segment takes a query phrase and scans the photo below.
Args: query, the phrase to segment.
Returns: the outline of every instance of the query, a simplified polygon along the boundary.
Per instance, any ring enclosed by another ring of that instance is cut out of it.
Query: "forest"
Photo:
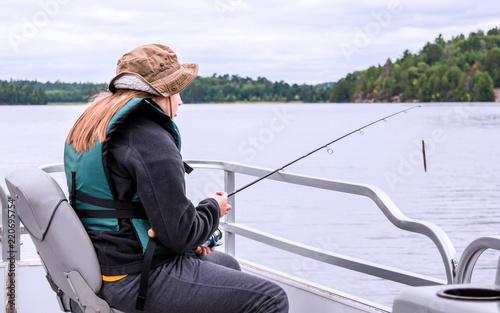
[[[433,43],[428,42],[418,54],[412,54],[409,50],[404,51],[403,56],[392,63],[390,59],[382,66],[372,66],[366,70],[353,72],[336,82],[333,88],[330,100],[334,102],[385,101],[418,101],[423,102],[438,101],[442,102],[481,101],[494,101],[494,88],[500,87],[500,30],[498,27],[485,32],[481,31],[470,33],[468,37],[461,35],[454,37],[446,42],[441,35],[435,39]]]
[[[221,76],[214,75],[210,77],[204,77],[198,76],[181,94],[184,103],[207,103],[240,102],[325,102],[331,98],[331,84],[311,85],[290,85],[282,81],[278,82],[272,82],[264,78],[253,79],[227,75]],[[97,84],[89,83],[64,83],[59,81],[43,83],[35,81],[0,81],[0,104],[37,104],[79,102],[86,102],[91,96],[100,91],[106,91],[108,86],[106,83]]]
[[[59,103],[76,103],[87,102],[92,95],[102,90],[107,90],[107,84],[103,83],[99,84],[89,83],[64,83],[59,81],[42,83],[36,81],[16,80],[4,81],[0,80],[0,104],[36,104]]]
[[[181,94],[184,103],[229,102],[325,102],[329,100],[331,96],[331,88],[332,84],[327,83],[318,85],[299,85],[295,84],[291,85],[283,81],[277,82],[272,82],[265,78],[259,76],[256,81],[248,77],[244,78],[234,75],[230,77],[228,75],[218,76],[215,74],[211,77],[197,77]]]
[[[283,81],[273,82],[263,77],[254,78],[214,74],[210,77],[197,77],[181,94],[184,103],[265,102],[397,102],[406,101],[435,102],[494,101],[494,88],[500,88],[500,29],[496,27],[486,32],[480,31],[470,33],[467,37],[461,34],[445,42],[440,34],[432,43],[428,42],[418,53],[414,54],[408,50],[404,51],[401,57],[393,62],[389,58],[384,65],[372,66],[365,70],[350,73],[336,82],[328,82],[316,85],[299,84],[289,84]],[[0,104],[37,104],[60,103],[85,103],[94,93],[107,90],[107,83],[68,83],[57,81],[53,83],[12,79],[8,81],[0,81]]]

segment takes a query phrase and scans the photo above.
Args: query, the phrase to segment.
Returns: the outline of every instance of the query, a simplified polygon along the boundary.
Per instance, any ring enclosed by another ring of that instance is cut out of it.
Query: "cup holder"
[[[467,288],[452,288],[439,290],[437,293],[438,296],[445,298],[457,300],[480,301],[496,301],[500,300],[500,290],[493,289],[479,288]]]

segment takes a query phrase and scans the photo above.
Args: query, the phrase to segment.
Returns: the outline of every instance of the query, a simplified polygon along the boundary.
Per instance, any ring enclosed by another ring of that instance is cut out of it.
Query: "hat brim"
[[[198,64],[194,63],[188,63],[180,65],[182,66],[175,72],[166,77],[156,80],[151,83],[155,90],[159,90],[162,95],[166,97],[175,94],[179,93],[183,90],[197,77],[198,69]]]
[[[120,77],[124,75],[132,75],[138,78],[158,93],[165,97],[168,97],[174,94],[180,93],[183,90],[197,77],[199,66],[195,63],[186,63],[181,65],[181,67],[175,72],[170,75],[150,83],[143,77],[137,73],[131,72],[122,72],[118,74],[110,80],[108,87],[111,92],[114,93],[118,90],[114,85],[114,82]]]

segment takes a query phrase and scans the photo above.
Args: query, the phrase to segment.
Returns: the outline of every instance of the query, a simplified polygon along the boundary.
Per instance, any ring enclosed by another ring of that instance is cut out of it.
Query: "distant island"
[[[427,102],[500,101],[500,29],[496,27],[486,32],[481,31],[469,33],[468,37],[461,34],[446,42],[440,34],[432,43],[428,42],[419,53],[413,54],[407,50],[403,52],[402,57],[393,62],[389,58],[384,65],[372,66],[365,70],[353,72],[336,82],[329,82],[317,85],[297,84],[291,85],[283,81],[273,82],[263,77],[253,79],[248,77],[244,78],[237,75],[219,75],[215,74],[210,77],[198,77],[181,93],[184,103],[226,103],[249,102],[415,102]],[[42,83],[37,81],[14,80],[0,82],[0,104],[25,104],[82,103],[87,102],[90,97],[98,92],[107,90],[107,83],[67,83],[58,81]]]

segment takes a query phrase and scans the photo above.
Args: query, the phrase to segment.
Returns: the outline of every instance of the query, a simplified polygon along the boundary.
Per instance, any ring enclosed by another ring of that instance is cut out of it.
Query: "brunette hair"
[[[67,140],[67,144],[73,144],[73,148],[75,152],[87,152],[91,146],[95,146],[96,141],[104,142],[106,138],[106,133],[107,127],[113,115],[118,111],[129,101],[133,98],[150,98],[154,96],[142,91],[119,89],[114,93],[104,92],[97,94],[90,99],[88,108],[84,111],[75,123],[69,133]]]

